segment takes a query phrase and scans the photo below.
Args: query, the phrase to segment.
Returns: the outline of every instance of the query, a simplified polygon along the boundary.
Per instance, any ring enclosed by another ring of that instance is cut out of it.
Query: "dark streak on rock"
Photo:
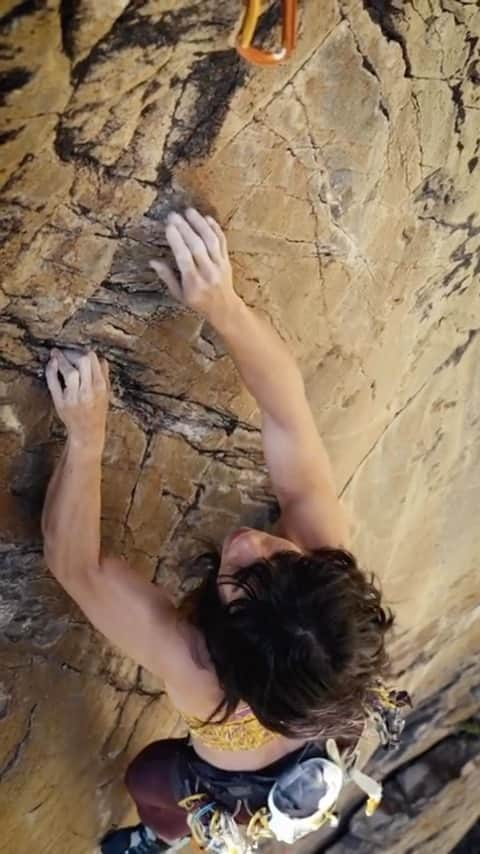
[[[63,51],[68,58],[72,60],[74,56],[75,36],[76,25],[79,14],[79,9],[81,4],[81,0],[61,0],[59,9]]]
[[[172,127],[183,132],[165,149],[163,165],[170,169],[179,161],[205,156],[209,153],[214,140],[222,125],[231,100],[235,92],[245,81],[247,74],[247,68],[234,50],[225,50],[210,54],[197,61],[183,84],[183,92],[190,98],[193,90],[193,105],[188,109],[189,115],[187,120],[174,115]],[[182,96],[177,106],[177,114],[183,103]]]
[[[379,108],[381,113],[382,113],[388,122],[390,119],[390,115],[388,110],[383,99],[380,99],[379,104]]]
[[[437,170],[426,178],[415,196],[415,203],[420,209],[418,215],[421,220],[429,220],[438,227],[444,229],[450,234],[461,233],[463,238],[450,254],[449,260],[453,262],[453,266],[444,276],[441,281],[445,298],[460,290],[465,281],[465,277],[458,281],[458,274],[471,269],[473,262],[475,261],[474,277],[478,271],[477,266],[479,261],[477,247],[470,242],[480,234],[480,226],[476,224],[476,213],[471,213],[466,219],[456,222],[448,221],[445,215],[449,208],[454,206],[457,200],[454,182],[444,170]],[[472,163],[472,172],[477,163]]]
[[[24,126],[19,127],[8,131],[0,132],[0,146],[6,143],[14,140],[24,128]]]
[[[450,89],[453,103],[455,108],[455,115],[454,130],[458,137],[457,142],[457,150],[462,151],[464,147],[462,140],[460,138],[461,130],[466,118],[466,112],[463,99],[462,82],[460,82],[454,85],[450,85]]]
[[[43,0],[25,0],[10,10],[10,11],[0,18],[0,30],[5,30],[9,28],[11,24],[21,18],[35,13],[35,12],[43,10],[45,7]]]
[[[73,129],[67,127],[60,123],[55,134],[54,147],[57,155],[62,162],[67,162],[80,156],[78,153],[81,146],[75,147],[75,135]],[[88,146],[83,146],[84,148]]]
[[[390,114],[381,90],[381,81],[376,69],[368,56],[364,52],[357,35],[346,13],[343,9],[340,9],[341,17],[342,21],[345,21],[349,29],[355,45],[356,50],[361,59],[362,68],[364,68],[367,73],[374,77],[380,89],[379,109],[388,122],[390,119]]]
[[[22,217],[18,215],[16,216],[8,212],[0,213],[0,247],[7,243],[15,234],[18,234],[22,226]]]
[[[163,161],[159,168],[159,177],[170,173],[177,162],[207,155],[225,117],[233,94],[244,82],[248,73],[248,67],[232,48],[205,55],[195,62],[183,80],[177,82],[181,87],[172,121],[170,139],[165,146]],[[177,47],[191,30],[198,30],[199,26],[212,28],[212,35],[227,29],[231,24],[233,6],[228,5],[220,15],[209,14],[210,3],[200,7],[196,4],[168,12],[155,20],[145,12],[147,5],[145,0],[134,0],[117,19],[110,30],[74,68],[73,81],[76,87],[100,65],[122,50],[131,47],[150,48]],[[58,125],[55,142],[56,153],[64,161],[79,160],[96,169],[102,167],[93,154],[95,143],[78,141],[77,129],[68,127],[68,114]],[[62,29],[65,52],[72,56],[73,47],[75,11],[79,0],[62,0]],[[260,35],[272,27],[278,16],[277,3],[261,19]]]
[[[396,680],[400,679],[407,673],[413,673],[418,667],[423,666],[430,662],[435,657],[436,651],[427,651],[422,649],[419,653],[416,654],[412,660],[410,660],[406,666],[394,674]]]
[[[472,58],[477,47],[479,41],[479,37],[469,32],[465,38],[465,42],[469,45],[469,53],[466,62],[467,65]],[[467,75],[473,82],[478,84],[480,82],[479,65],[478,59],[477,61],[472,63],[473,66],[477,65],[477,79],[475,79],[474,68],[472,77],[470,71],[471,65],[467,74]]]
[[[467,78],[475,85],[480,85],[480,60],[476,60],[471,63],[468,69],[467,74]]]
[[[3,186],[2,189],[2,195],[4,196],[14,188],[17,183],[20,183],[25,173],[24,170],[34,159],[34,155],[30,152],[21,159],[13,173]]]
[[[61,120],[56,128],[55,137],[53,142],[55,151],[60,160],[67,163],[73,161],[81,163],[86,167],[105,175],[109,178],[124,181],[130,177],[118,173],[114,165],[104,164],[91,153],[95,146],[95,141],[80,143],[75,141],[75,129],[67,126]],[[86,206],[77,204],[78,211],[89,220],[91,212]],[[152,182],[134,177],[135,181],[143,186],[152,186]],[[119,234],[111,235],[116,238],[122,235]],[[91,221],[95,221],[94,217]]]
[[[368,73],[369,73],[374,76],[377,80],[379,79],[376,71],[374,67],[368,57],[362,53],[362,67],[366,69]]]
[[[406,41],[405,37],[398,27],[398,20],[402,15],[402,11],[393,4],[392,0],[363,0],[363,5],[372,20],[380,29],[387,41],[394,41],[400,46],[405,66],[405,77],[409,78],[412,77],[412,71],[411,62],[408,54]]]
[[[0,105],[4,105],[8,96],[14,91],[24,87],[30,80],[33,76],[33,72],[26,68],[21,67],[17,67],[5,72],[0,72]]]
[[[95,67],[105,62],[114,53],[133,46],[148,47],[152,45],[159,47],[169,44],[167,32],[162,25],[151,21],[148,17],[139,14],[141,9],[145,4],[145,0],[134,0],[118,18],[109,32],[93,47],[88,55],[76,65],[73,75],[75,85],[80,84]]]
[[[0,770],[0,781],[4,778],[11,769],[14,768],[20,759],[23,751],[30,737],[31,733],[33,720],[37,706],[36,702],[30,709],[27,720],[25,732],[21,739],[15,746],[9,757],[8,756]]]
[[[480,330],[479,328],[469,330],[465,341],[454,349],[450,355],[437,370],[436,373],[441,369],[448,367],[452,365],[457,365],[463,357],[470,345],[476,337]]]
[[[157,22],[148,15],[141,12],[148,6],[147,0],[133,0],[114,23],[110,31],[95,45],[87,56],[75,66],[74,81],[78,86],[96,66],[108,60],[114,54],[131,47],[150,48],[175,47],[191,31],[197,30],[200,24],[210,25],[213,32],[220,32],[232,25],[227,10],[222,12],[225,16],[225,20],[219,20],[219,14],[206,17],[205,3],[194,3],[185,7],[165,12]]]
[[[458,273],[470,268],[472,261],[472,253],[464,253],[458,260],[454,267],[443,277],[441,284],[444,289],[450,289],[446,294],[446,298],[450,296],[454,293],[461,287],[461,283],[454,284],[452,288],[449,287],[456,278]]]
[[[16,499],[19,517],[37,521],[40,534],[40,519],[51,470],[50,448],[48,442],[24,449],[12,463],[10,492]]]

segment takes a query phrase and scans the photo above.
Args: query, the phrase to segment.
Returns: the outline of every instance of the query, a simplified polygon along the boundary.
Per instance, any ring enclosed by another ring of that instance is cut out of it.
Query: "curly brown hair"
[[[394,623],[391,611],[382,605],[379,587],[373,576],[367,577],[359,568],[353,555],[341,549],[322,548],[307,554],[283,551],[239,569],[235,574],[219,580],[220,556],[212,551],[197,560],[208,570],[207,578],[191,600],[191,619],[202,631],[225,696],[210,720],[226,720],[242,701],[248,704],[257,718],[267,729],[291,738],[357,738],[363,729],[370,697],[387,670],[389,663],[385,647],[385,635]],[[235,586],[239,592],[231,602],[222,601],[218,586],[227,582]]]

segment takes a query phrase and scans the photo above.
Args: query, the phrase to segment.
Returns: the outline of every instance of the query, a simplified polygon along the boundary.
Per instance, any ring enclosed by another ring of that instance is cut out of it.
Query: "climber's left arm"
[[[67,442],[48,489],[42,517],[45,559],[50,570],[96,628],[137,662],[162,678],[169,679],[186,666],[182,645],[179,641],[177,611],[163,590],[145,579],[120,558],[101,556],[100,540],[101,488],[101,467],[109,393],[108,369],[105,363],[100,363],[94,353],[83,355],[53,351],[47,370],[47,381],[59,416],[67,428]],[[59,379],[59,373],[63,379],[63,388]]]
[[[184,216],[174,213],[169,216],[166,232],[181,278],[164,262],[152,261],[151,265],[166,284],[173,296],[208,319],[220,334],[246,386],[257,402],[262,415],[262,437],[265,455],[273,487],[282,511],[282,533],[303,548],[313,549],[325,546],[346,547],[349,538],[348,523],[342,506],[338,498],[329,456],[318,431],[307,397],[301,372],[289,349],[269,321],[247,305],[235,291],[226,238],[218,224],[210,217],[202,217],[195,209],[188,209]]]

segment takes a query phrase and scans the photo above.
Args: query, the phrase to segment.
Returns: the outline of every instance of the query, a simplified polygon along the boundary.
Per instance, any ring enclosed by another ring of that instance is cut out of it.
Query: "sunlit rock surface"
[[[42,565],[39,516],[45,485],[62,441],[43,382],[43,367],[52,344],[93,345],[110,359],[114,391],[104,471],[104,535],[107,546],[127,556],[139,571],[179,592],[190,585],[187,559],[239,521],[263,526],[275,510],[260,456],[257,412],[216,336],[207,325],[174,304],[148,268],[148,259],[165,254],[162,222],[170,206],[192,198],[204,210],[213,210],[228,232],[238,291],[272,320],[300,361],[320,429],[333,456],[339,487],[353,516],[356,551],[363,566],[378,573],[399,618],[394,653],[397,679],[416,700],[402,751],[373,761],[377,772],[387,779],[385,806],[368,824],[355,810],[331,853],[448,854],[478,818],[478,739],[458,727],[479,709],[478,555],[480,488],[479,281],[480,9],[467,0],[301,1],[299,46],[291,63],[273,70],[254,70],[237,57],[231,43],[244,6],[239,0],[192,2],[2,0],[0,22],[1,325],[0,372],[1,653],[0,668],[2,851],[85,854],[109,825],[132,817],[120,777],[128,762],[147,741],[182,730],[158,683],[92,631]],[[276,3],[263,19],[260,37],[273,38],[279,17]],[[477,851],[473,829],[462,851]]]

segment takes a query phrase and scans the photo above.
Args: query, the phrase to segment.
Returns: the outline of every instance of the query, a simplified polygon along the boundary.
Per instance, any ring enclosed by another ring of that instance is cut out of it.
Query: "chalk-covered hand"
[[[61,351],[53,348],[46,370],[46,380],[58,415],[66,427],[69,439],[73,444],[98,450],[103,449],[110,390],[108,363],[104,360],[100,361],[93,351],[87,353],[71,350]]]
[[[152,260],[150,264],[175,298],[202,315],[214,325],[224,322],[226,314],[231,314],[240,300],[233,287],[231,266],[228,254],[226,238],[218,223],[211,217],[202,215],[193,208],[188,208],[184,216],[174,212],[169,215],[166,230],[166,236],[173,253],[181,278],[181,282],[167,263]]]

